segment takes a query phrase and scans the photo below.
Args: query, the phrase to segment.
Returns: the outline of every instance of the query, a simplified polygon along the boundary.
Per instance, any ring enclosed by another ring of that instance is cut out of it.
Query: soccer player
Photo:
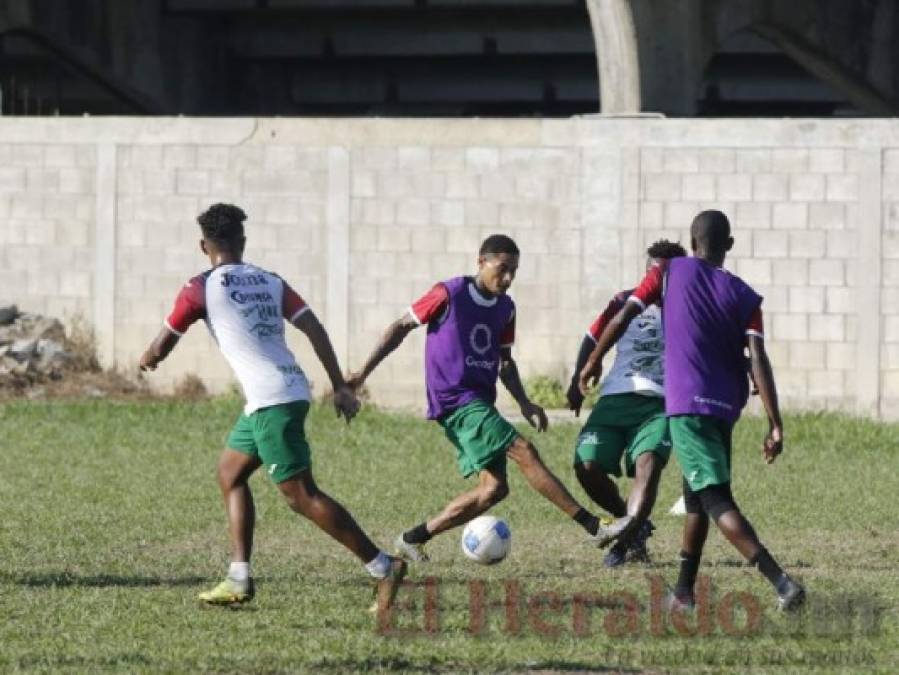
[[[218,465],[218,479],[228,516],[232,559],[226,578],[212,590],[200,594],[199,599],[210,604],[230,605],[252,600],[255,585],[249,569],[256,513],[248,479],[261,465],[295,512],[303,515],[357,556],[377,583],[377,607],[389,608],[407,568],[405,561],[387,555],[373,543],[344,508],[319,488],[312,477],[310,453],[303,426],[310,406],[310,390],[305,374],[284,342],[285,319],[305,334],[333,384],[335,410],[349,423],[360,405],[343,377],[325,329],[303,299],[279,276],[242,260],[245,243],[243,210],[233,205],[215,204],[197,218],[203,235],[199,247],[209,258],[212,268],[190,279],[180,292],[166,324],[139,361],[141,370],[153,370],[167,357],[189,326],[199,319],[203,319],[241,385],[247,402],[230,434]]]
[[[665,344],[665,401],[673,447],[683,472],[683,488],[687,514],[683,536],[679,577],[670,603],[677,609],[694,606],[694,585],[711,517],[728,541],[775,586],[780,610],[789,611],[802,606],[806,595],[802,586],[785,573],[759,540],[753,528],[737,506],[731,491],[731,432],[748,398],[744,351],[748,345],[752,373],[770,424],[762,449],[764,461],[770,465],[783,450],[783,428],[772,370],[764,347],[761,297],[740,279],[721,268],[733,242],[727,217],[718,210],[699,212],[691,226],[692,257],[663,261],[651,268],[625,305],[607,325],[579,377],[584,394],[601,374],[601,358],[624,333],[631,321],[652,304],[662,303]]]
[[[478,257],[478,274],[474,277],[463,276],[437,283],[400,318],[391,324],[360,371],[348,380],[353,387],[358,389],[381,361],[401,344],[406,335],[418,326],[427,325],[425,364],[429,419],[437,420],[456,449],[458,469],[464,478],[477,474],[478,486],[452,500],[438,515],[400,534],[395,542],[398,555],[417,562],[429,559],[422,548],[433,536],[468,522],[505,498],[509,491],[506,472],[507,457],[514,460],[531,486],[582,526],[596,544],[603,547],[615,539],[630,521],[626,516],[606,525],[580,506],[544,464],[537,451],[495,408],[497,376],[519,404],[522,415],[540,432],[548,426],[544,409],[530,401],[521,383],[511,351],[515,333],[515,305],[507,293],[519,265],[519,250],[512,239],[504,235],[492,235],[483,242]]]
[[[657,305],[649,305],[628,328],[617,346],[614,364],[602,384],[600,398],[578,436],[574,460],[575,473],[586,493],[600,506],[616,517],[630,516],[634,519],[629,529],[611,548],[603,560],[606,567],[614,567],[633,561],[649,562],[646,541],[654,528],[648,518],[654,505],[661,473],[670,456],[671,444],[664,404],[663,338],[661,312]],[[626,290],[615,295],[606,308],[590,327],[582,342],[567,395],[569,406],[578,416],[584,399],[579,387],[579,375],[605,327],[625,304],[633,290]],[[649,246],[647,268],[661,261],[688,255],[680,244],[661,240]],[[625,471],[634,481],[626,506],[611,475],[620,477],[622,454],[625,460]]]

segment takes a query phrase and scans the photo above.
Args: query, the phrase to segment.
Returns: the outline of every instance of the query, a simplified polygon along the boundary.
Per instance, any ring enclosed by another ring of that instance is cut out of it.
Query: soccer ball
[[[466,525],[462,534],[461,545],[464,555],[478,564],[489,565],[500,563],[508,554],[511,547],[511,532],[506,522],[493,516],[486,515],[475,518]]]

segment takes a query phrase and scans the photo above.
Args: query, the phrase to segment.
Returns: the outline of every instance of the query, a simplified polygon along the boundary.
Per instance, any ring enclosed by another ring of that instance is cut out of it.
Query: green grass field
[[[380,634],[368,613],[372,584],[352,556],[287,509],[264,475],[253,477],[259,521],[253,570],[258,582],[256,601],[239,610],[200,608],[195,595],[223,574],[227,560],[226,524],[213,472],[220,446],[240,406],[235,399],[196,402],[21,402],[0,406],[3,434],[0,455],[0,645],[0,671],[271,672],[377,670],[698,672],[866,671],[895,672],[899,658],[899,428],[830,415],[789,416],[786,454],[773,466],[764,466],[758,454],[763,423],[749,418],[738,425],[734,458],[736,496],[770,550],[810,589],[810,610],[798,620],[774,614],[772,590],[713,532],[702,571],[713,579],[716,621],[708,636],[681,635],[670,623],[655,625],[648,611],[651,574],[674,582],[681,520],[666,514],[681,485],[676,462],[665,473],[655,520],[659,530],[650,542],[655,564],[610,572],[600,567],[601,553],[585,544],[581,530],[528,489],[512,468],[512,495],[494,511],[508,520],[513,532],[513,552],[503,564],[483,569],[462,558],[457,531],[431,542],[432,563],[411,568],[413,581],[433,577],[438,601],[424,633],[425,590],[405,587],[393,634]],[[318,484],[344,503],[378,542],[386,544],[402,529],[420,521],[467,485],[455,471],[453,452],[435,423],[367,409],[348,429],[328,409],[315,408],[308,423]],[[560,424],[536,439],[545,459],[576,493],[569,459],[577,425]],[[479,580],[492,603],[479,634],[472,633],[471,584]],[[750,594],[748,610],[722,622],[717,613],[740,592]],[[519,589],[518,604],[513,606],[511,633],[503,604],[506,587]],[[592,610],[577,599],[586,593],[606,598]],[[738,635],[750,620],[750,635]]]

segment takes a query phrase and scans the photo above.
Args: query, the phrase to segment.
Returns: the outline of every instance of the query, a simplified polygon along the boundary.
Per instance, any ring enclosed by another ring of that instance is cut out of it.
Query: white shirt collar
[[[468,289],[471,299],[478,305],[484,307],[493,307],[497,302],[497,297],[486,298],[478,291],[475,283],[469,280],[468,285]]]

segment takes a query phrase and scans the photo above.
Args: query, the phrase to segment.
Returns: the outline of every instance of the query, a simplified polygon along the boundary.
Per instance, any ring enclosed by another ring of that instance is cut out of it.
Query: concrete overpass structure
[[[7,0],[0,5],[0,79],[4,114],[105,114],[270,115],[564,116],[593,112],[620,114],[657,111],[670,116],[789,115],[894,115],[899,97],[899,52],[891,47],[899,24],[899,9],[895,0],[793,0],[685,0],[673,3],[650,0],[147,0],[125,3],[114,0]]]

